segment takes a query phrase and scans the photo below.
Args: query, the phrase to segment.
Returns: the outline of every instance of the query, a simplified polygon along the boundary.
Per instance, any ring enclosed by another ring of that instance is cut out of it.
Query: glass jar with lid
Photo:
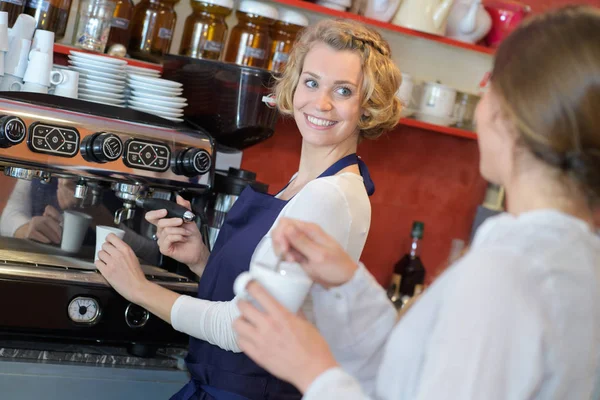
[[[109,35],[106,47],[106,51],[109,55],[124,57],[127,52],[127,48],[129,44],[130,32],[131,29],[130,22],[133,15],[134,5],[133,0],[117,0],[115,11],[114,11]]]
[[[190,57],[207,59],[220,60],[225,46],[228,28],[225,19],[231,12],[233,8],[233,0],[189,0],[194,11],[187,18],[184,27],[182,39],[180,45],[179,54]]]
[[[298,34],[304,27],[308,26],[309,22],[307,18],[302,14],[298,12],[286,9],[279,9],[278,13],[279,15],[278,19],[271,28],[271,37],[272,41],[269,59],[268,69],[275,72],[282,72],[289,58],[289,54]]]
[[[229,39],[225,56],[225,61],[247,66],[267,68],[268,64],[268,58],[271,46],[270,29],[278,17],[278,12],[276,8],[270,5],[251,0],[242,0],[236,14],[238,21],[237,25],[232,29]]]
[[[168,53],[171,43],[177,17],[174,6],[179,0],[143,0],[135,6],[131,23],[131,29],[128,53],[133,58],[156,63],[160,63],[164,54]]]
[[[46,30],[55,32],[55,41],[61,40],[64,36],[68,18],[71,7],[71,0],[28,0],[23,13],[33,16],[36,21],[36,29]]]
[[[80,0],[77,13],[77,18],[74,31],[73,42],[73,46],[97,52],[103,53],[107,42],[110,29],[110,25],[116,4],[113,0]]]

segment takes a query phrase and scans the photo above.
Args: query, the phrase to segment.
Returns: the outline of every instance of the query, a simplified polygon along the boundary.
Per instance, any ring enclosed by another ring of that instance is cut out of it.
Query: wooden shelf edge
[[[355,20],[369,25],[396,32],[410,36],[422,38],[447,45],[477,52],[491,55],[495,53],[495,49],[483,46],[467,43],[444,37],[417,31],[389,23],[368,18],[352,13],[335,10],[309,2],[300,0],[271,0],[274,2],[327,15],[338,18],[343,18]]]
[[[78,51],[99,55],[125,60],[129,65],[134,66],[145,68],[153,69],[158,71],[162,73],[163,68],[161,64],[157,64],[129,58],[123,58],[110,56],[106,54],[101,54],[85,50],[75,47],[58,43],[54,43],[54,52],[60,54],[69,56],[71,50]]]
[[[472,140],[477,140],[477,136],[476,133],[458,128],[441,126],[428,123],[409,118],[402,118],[399,122],[400,125],[408,126],[417,128],[436,132],[444,134]]]

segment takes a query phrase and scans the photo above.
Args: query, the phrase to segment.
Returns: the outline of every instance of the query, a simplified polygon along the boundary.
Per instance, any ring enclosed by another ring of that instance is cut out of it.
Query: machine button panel
[[[29,129],[29,134],[28,147],[34,152],[48,154],[61,157],[72,157],[76,155],[78,150],[80,136],[78,131],[74,128],[53,126],[40,123],[33,123]]]
[[[124,162],[128,167],[153,171],[166,171],[169,166],[169,162],[171,155],[170,150],[168,146],[152,142],[131,139],[126,143],[124,155]]]

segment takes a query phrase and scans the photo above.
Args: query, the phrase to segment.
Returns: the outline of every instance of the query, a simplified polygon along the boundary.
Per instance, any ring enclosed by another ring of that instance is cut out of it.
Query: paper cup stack
[[[70,70],[71,69],[79,72],[79,88],[78,86],[79,99],[119,107],[125,107],[126,100],[124,92],[126,87],[126,69],[127,61],[105,56],[91,54],[75,51],[71,51],[69,57]]]
[[[129,108],[158,116],[176,122],[183,122],[183,108],[187,106],[186,99],[180,96],[183,91],[182,84],[178,82],[168,80],[134,73],[128,73],[127,78],[128,88],[130,92],[127,104]]]

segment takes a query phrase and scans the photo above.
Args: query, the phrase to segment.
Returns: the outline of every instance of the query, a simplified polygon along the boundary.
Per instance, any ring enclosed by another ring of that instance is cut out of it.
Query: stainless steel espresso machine
[[[126,231],[124,238],[142,261],[144,272],[149,279],[176,292],[193,295],[197,290],[197,281],[174,271],[159,256],[152,226],[144,222],[145,210],[167,208],[171,216],[178,216],[191,223],[199,223],[199,215],[179,207],[173,201],[177,193],[197,203],[211,188],[214,171],[213,140],[206,132],[132,110],[41,94],[16,92],[0,94],[0,168],[5,176],[1,178],[2,232],[0,239],[0,339],[86,343],[126,346],[135,354],[148,355],[157,347],[187,347],[188,338],[145,310],[128,302],[116,293],[94,267],[94,225],[116,225]],[[50,226],[49,206],[61,214],[66,203],[68,208],[92,216],[92,222],[81,250],[73,254],[62,250],[59,241],[42,231],[60,231],[63,226]]]

